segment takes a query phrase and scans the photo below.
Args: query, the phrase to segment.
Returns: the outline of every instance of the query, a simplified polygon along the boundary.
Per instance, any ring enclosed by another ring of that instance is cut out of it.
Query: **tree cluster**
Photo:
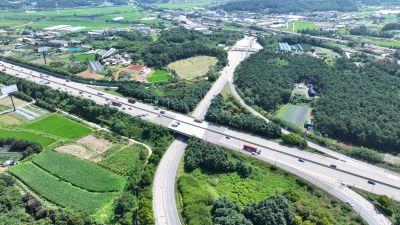
[[[292,203],[282,195],[276,195],[268,198],[257,203],[249,204],[242,210],[234,203],[225,197],[220,198],[213,203],[212,209],[213,223],[217,225],[290,225],[294,224],[294,218],[295,214],[293,208]]]
[[[280,138],[281,134],[280,126],[272,122],[268,122],[254,115],[230,110],[228,106],[227,108],[225,102],[223,95],[217,95],[212,101],[210,106],[205,117],[208,121],[230,126],[238,129],[258,135],[269,138]]]
[[[383,38],[393,38],[394,36],[394,34],[385,31],[388,31],[383,29],[379,31],[372,30],[367,27],[364,25],[350,29],[349,31],[351,35],[366,36],[376,37]]]
[[[181,81],[181,82],[171,84],[163,87],[163,88],[167,89],[166,93],[162,96],[151,90],[145,87],[141,84],[136,82],[127,84],[120,85],[117,91],[125,96],[131,97],[142,100],[144,102],[154,104],[165,107],[172,110],[183,113],[187,113],[191,112],[206,94],[211,87],[211,83],[207,81],[198,81],[193,84],[193,83]]]
[[[292,133],[287,134],[283,134],[281,137],[284,143],[288,144],[289,145],[297,146],[303,149],[306,148],[307,148],[308,144],[307,143],[307,139],[299,135],[292,132]]]
[[[216,172],[237,172],[244,177],[248,177],[251,173],[251,167],[247,166],[244,162],[240,160],[236,160],[230,157],[222,148],[217,146],[195,138],[189,140],[184,159],[185,161],[185,168],[188,172],[198,168]]]
[[[7,146],[11,152],[21,152],[22,154],[22,158],[25,158],[30,155],[35,153],[39,153],[44,148],[39,143],[35,142],[28,141],[20,139],[10,138],[0,138],[0,147],[4,147]]]

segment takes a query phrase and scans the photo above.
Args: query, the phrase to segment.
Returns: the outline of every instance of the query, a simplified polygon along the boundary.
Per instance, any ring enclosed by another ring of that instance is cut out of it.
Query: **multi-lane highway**
[[[387,219],[375,211],[370,210],[371,203],[360,201],[358,196],[346,191],[344,194],[341,190],[346,189],[342,184],[353,186],[380,194],[385,194],[395,199],[400,200],[400,175],[344,156],[336,157],[341,160],[314,154],[278,144],[278,143],[225,127],[212,124],[206,122],[196,123],[193,117],[169,111],[162,115],[154,107],[141,103],[132,104],[128,103],[127,99],[107,93],[99,92],[92,87],[73,82],[66,82],[66,80],[45,75],[41,75],[40,73],[1,62],[0,69],[5,68],[5,73],[46,85],[54,89],[67,92],[72,95],[81,97],[91,99],[99,104],[110,105],[110,99],[120,101],[123,105],[117,108],[126,113],[133,116],[140,116],[144,119],[167,127],[186,136],[195,136],[219,145],[248,154],[242,150],[243,144],[249,143],[254,145],[261,149],[262,153],[257,157],[262,160],[273,163],[289,171],[314,183],[325,190],[333,190],[332,194],[355,205],[355,209],[371,224],[389,224]],[[174,203],[165,198],[160,200],[171,207]],[[371,185],[366,182],[369,180],[375,180],[377,185]],[[183,153],[175,153],[179,156],[172,157],[174,160],[180,158]],[[181,124],[175,128],[171,125],[177,121]],[[170,180],[175,180],[174,177],[167,177],[172,174],[166,174],[165,177]],[[306,162],[299,162],[297,158],[303,158]],[[170,147],[173,149],[179,149],[184,148],[184,144],[182,147]],[[156,220],[160,222],[162,218],[157,217]],[[174,223],[158,223],[161,224],[176,224]],[[330,167],[334,164],[337,168]]]

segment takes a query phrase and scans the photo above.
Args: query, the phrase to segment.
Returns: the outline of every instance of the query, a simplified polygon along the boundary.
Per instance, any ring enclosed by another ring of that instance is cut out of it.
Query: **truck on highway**
[[[112,105],[120,107],[122,106],[122,103],[117,101],[112,100],[111,103]]]
[[[244,145],[243,148],[243,150],[247,151],[254,155],[262,153],[261,152],[261,150],[257,149],[258,148],[250,145]]]

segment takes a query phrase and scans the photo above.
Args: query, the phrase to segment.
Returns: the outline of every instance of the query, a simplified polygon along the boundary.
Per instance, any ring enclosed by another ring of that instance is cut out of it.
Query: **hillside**
[[[16,10],[26,8],[37,8],[41,9],[46,8],[57,8],[56,2],[58,3],[58,7],[61,8],[86,7],[89,6],[98,6],[102,5],[107,2],[103,0],[72,0],[64,1],[46,0],[42,0],[38,1],[34,0],[23,0],[19,1],[7,0],[2,0],[0,3],[0,10]],[[107,3],[109,5],[123,5],[127,4],[127,0],[108,0]]]
[[[328,11],[332,10],[339,11],[353,11],[357,10],[357,5],[356,7],[355,1],[349,0],[290,0],[279,1],[271,0],[245,0],[243,1],[238,1],[225,4],[221,8],[227,11],[252,11],[274,13],[302,12],[313,11]]]

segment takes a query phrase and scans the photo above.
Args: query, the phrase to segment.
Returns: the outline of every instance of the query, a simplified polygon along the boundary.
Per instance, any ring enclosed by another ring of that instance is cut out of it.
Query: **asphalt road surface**
[[[8,64],[3,62],[0,68],[1,69],[5,66],[7,74],[19,77],[63,91],[75,96],[91,99],[99,104],[106,105],[110,105],[110,99],[118,100],[124,105],[116,108],[132,116],[140,116],[144,119],[167,127],[186,136],[195,136],[219,145],[248,154],[242,150],[242,146],[249,143],[257,147],[263,151],[260,156],[254,156],[271,163],[276,162],[278,166],[312,182],[313,182],[312,175],[304,175],[312,171],[320,177],[325,177],[329,178],[329,182],[317,182],[316,184],[322,188],[329,183],[352,186],[379,194],[385,194],[397,200],[400,200],[400,175],[375,166],[360,162],[341,155],[337,153],[333,153],[339,160],[299,150],[299,149],[281,145],[275,142],[245,133],[205,122],[201,123],[194,122],[194,118],[189,116],[169,111],[163,116],[152,106],[141,103],[132,104],[128,103],[127,99],[106,93],[100,92],[89,86],[73,82],[66,82],[66,80],[45,75],[40,76],[40,73]],[[390,224],[387,219],[377,212],[373,212],[364,204],[355,197],[350,198],[348,193],[342,194],[342,198],[356,206],[360,206],[359,213],[371,224]],[[366,182],[369,180],[375,180],[377,185],[371,185]],[[180,125],[176,127],[171,126],[175,121],[179,121]],[[304,163],[299,162],[298,158],[306,159]],[[335,164],[337,168],[329,167]],[[170,207],[176,207],[175,205],[169,204]],[[174,179],[174,176],[168,179]]]

